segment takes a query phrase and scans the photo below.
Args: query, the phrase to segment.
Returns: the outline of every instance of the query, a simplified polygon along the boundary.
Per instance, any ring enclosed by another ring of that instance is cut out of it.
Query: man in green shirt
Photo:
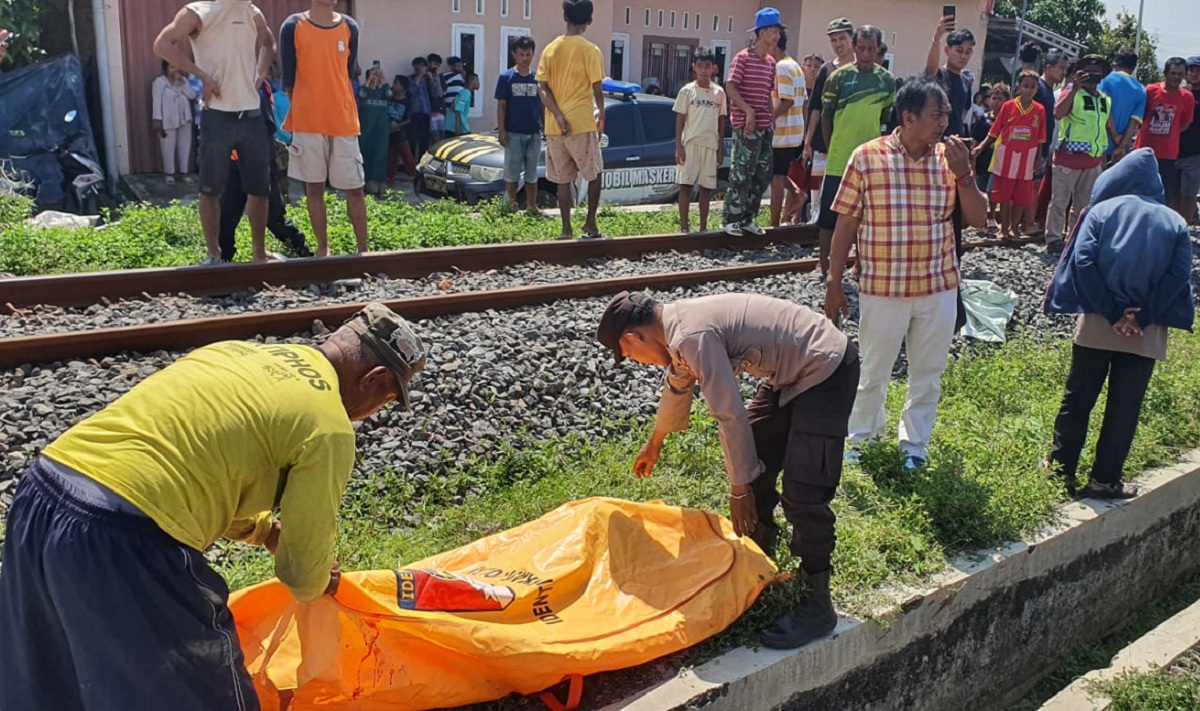
[[[821,127],[828,150],[818,222],[821,244],[830,244],[838,217],[832,207],[851,155],[860,145],[880,137],[892,107],[896,91],[896,81],[891,73],[877,63],[883,61],[879,51],[883,43],[882,30],[870,25],[863,25],[856,30],[853,36],[856,60],[854,64],[847,64],[834,71],[827,80],[822,98]],[[828,272],[829,267],[827,250],[822,250],[821,263],[822,281]]]

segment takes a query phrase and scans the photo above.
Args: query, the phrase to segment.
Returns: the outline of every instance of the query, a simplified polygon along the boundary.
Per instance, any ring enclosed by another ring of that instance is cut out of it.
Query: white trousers
[[[190,155],[192,144],[192,123],[184,123],[179,128],[165,130],[166,136],[160,138],[161,151],[164,174],[169,175],[176,173],[188,173]]]
[[[947,364],[956,318],[956,290],[952,290],[928,296],[907,298],[860,295],[860,349],[862,362],[859,386],[849,423],[851,441],[855,443],[884,437],[886,430],[886,403],[887,389],[902,343],[906,346],[908,365],[907,395],[899,426],[899,447],[909,455],[925,458],[940,396],[942,374]]]

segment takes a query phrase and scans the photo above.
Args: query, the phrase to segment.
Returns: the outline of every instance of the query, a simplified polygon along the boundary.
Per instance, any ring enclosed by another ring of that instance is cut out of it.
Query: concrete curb
[[[1170,666],[1190,650],[1200,644],[1200,600],[1124,648],[1114,656],[1109,667],[1091,672],[1076,680],[1041,707],[1041,711],[1104,711],[1110,707],[1112,701],[1101,692],[1089,690],[1097,682],[1113,680],[1125,672],[1150,672]]]
[[[1061,506],[1058,524],[1030,540],[961,556],[925,590],[897,590],[890,596],[895,606],[876,621],[842,619],[832,636],[791,652],[740,648],[606,707],[603,711],[694,711],[762,711],[778,709],[820,709],[824,711],[949,711],[1001,709],[1020,698],[1074,649],[1099,639],[1126,623],[1125,609],[1157,598],[1200,569],[1200,548],[1193,544],[1200,535],[1200,450],[1193,450],[1172,467],[1152,471],[1139,478],[1143,494],[1125,502],[1077,501]]]

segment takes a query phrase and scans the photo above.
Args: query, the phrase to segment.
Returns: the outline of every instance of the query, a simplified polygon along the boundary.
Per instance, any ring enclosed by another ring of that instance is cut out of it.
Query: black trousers
[[[408,130],[410,146],[415,160],[420,162],[430,143],[430,128],[431,114],[412,114]]]
[[[835,524],[836,516],[830,507],[841,479],[845,438],[859,380],[860,362],[857,347],[850,341],[842,363],[827,380],[804,392],[781,407],[778,392],[765,385],[761,386],[747,408],[756,448],[765,470],[751,485],[755,498],[759,523],[754,538],[761,546],[769,545],[779,533],[772,519],[776,505],[782,503],[785,517],[792,527],[790,552],[801,559],[809,573],[818,573],[830,568],[829,561],[836,544]],[[781,497],[776,485],[781,471],[783,480]]]
[[[306,244],[305,235],[287,218],[278,179],[277,163],[272,149],[271,158],[271,178],[267,194],[268,204],[267,230],[281,242],[291,256],[307,257],[312,255]],[[236,254],[235,236],[237,227],[241,220],[247,200],[247,194],[243,188],[240,173],[235,167],[231,167],[224,191],[221,196],[219,232],[219,242],[222,260],[228,262],[233,260]]]
[[[1108,385],[1107,401],[1090,479],[1111,485],[1121,481],[1123,467],[1134,438],[1142,404],[1156,363],[1153,359],[1131,354],[1090,348],[1074,345],[1066,389],[1054,429],[1054,441],[1051,460],[1062,476],[1072,483],[1075,479],[1081,451],[1085,441],[1091,412],[1107,379]]]
[[[27,710],[150,711],[169,707],[173,711],[256,711],[260,708],[239,644],[225,582],[207,564],[201,552],[176,542],[146,516],[103,509],[74,497],[55,474],[38,462],[23,475],[9,511],[0,580],[0,644],[7,669],[0,676],[0,709]]]

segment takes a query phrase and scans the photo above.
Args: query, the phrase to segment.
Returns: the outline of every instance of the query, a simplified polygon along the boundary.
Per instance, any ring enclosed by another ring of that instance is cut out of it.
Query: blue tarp
[[[64,198],[62,189],[63,175],[56,157],[50,153],[37,154],[38,150],[49,150],[69,139],[72,150],[99,162],[86,104],[84,78],[79,57],[69,54],[10,72],[0,73],[0,158],[11,159],[14,167],[30,175],[40,183],[38,206],[60,205]],[[76,115],[71,122],[65,118],[72,110]]]

